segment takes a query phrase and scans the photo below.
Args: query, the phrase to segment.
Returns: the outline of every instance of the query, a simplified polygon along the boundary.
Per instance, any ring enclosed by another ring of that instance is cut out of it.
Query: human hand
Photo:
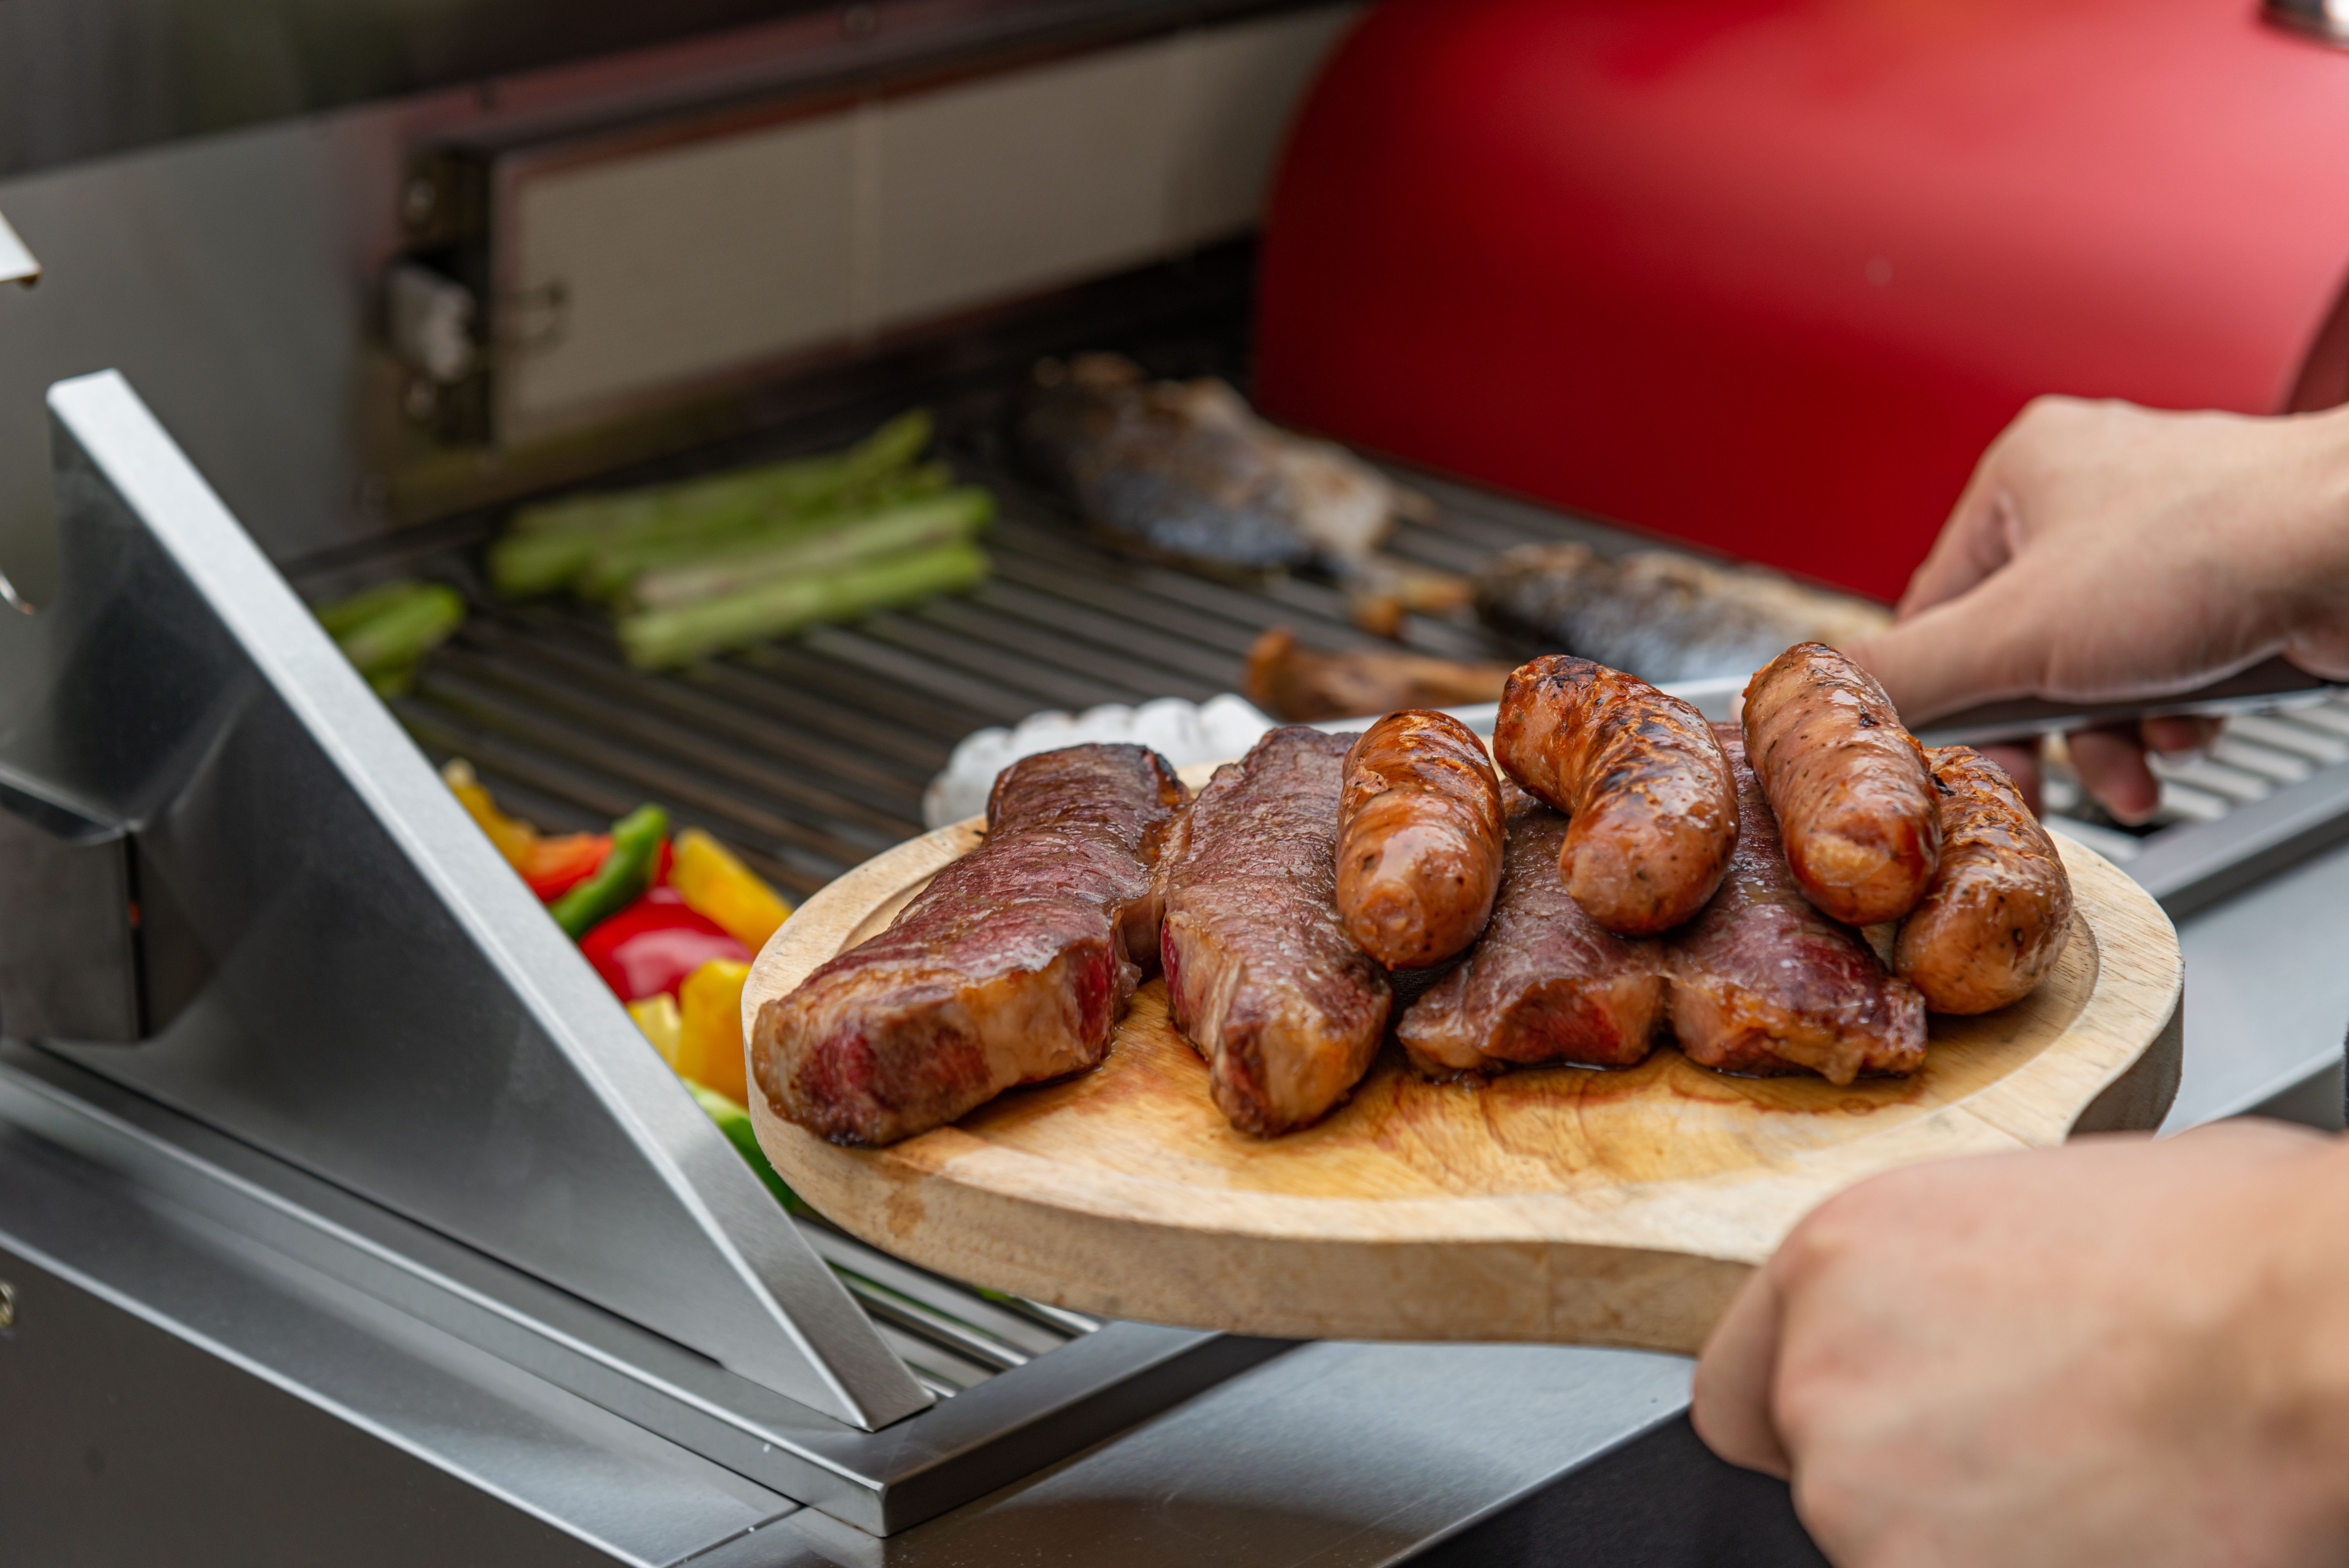
[[[2062,1149],[1953,1161],[1896,1171],[1847,1190],[1806,1218],[1738,1295],[1711,1337],[1697,1372],[1693,1419],[1702,1439],[1730,1461],[1792,1479],[1796,1510],[1828,1557],[1845,1568],[2276,1568],[2349,1561],[2349,1242],[2340,1220],[2349,1191],[2349,1146],[2281,1124],[2238,1121],[2158,1143],[2137,1138],[2087,1138]]]
[[[2121,403],[2047,397],[2035,400],[1990,448],[1901,602],[1896,625],[1845,650],[1877,676],[1910,725],[1977,703],[2028,695],[2069,701],[2123,700],[2183,691],[2281,653],[2314,675],[2349,678],[2349,411],[2273,418],[2157,412]],[[2073,757],[2085,786],[2127,820],[2142,819],[2158,799],[2145,752],[2189,750],[2209,742],[2214,727],[2199,719],[2161,719],[2132,731],[2099,729],[2074,737]]]

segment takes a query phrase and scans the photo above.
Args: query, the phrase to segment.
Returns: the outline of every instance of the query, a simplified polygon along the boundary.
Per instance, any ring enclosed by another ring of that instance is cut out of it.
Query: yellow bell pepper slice
[[[766,883],[707,831],[690,827],[674,838],[670,883],[689,908],[708,918],[757,954],[789,915],[791,907]]]
[[[680,985],[681,1027],[674,1067],[681,1076],[740,1103],[748,1102],[744,1045],[740,1021],[741,992],[750,966],[745,963],[713,958],[698,966]]]
[[[524,870],[539,838],[534,827],[500,811],[486,787],[481,784],[470,763],[461,758],[453,758],[441,769],[441,778],[510,864]]]
[[[673,1069],[677,1068],[683,1024],[678,1000],[667,992],[626,1005],[630,1016]]]

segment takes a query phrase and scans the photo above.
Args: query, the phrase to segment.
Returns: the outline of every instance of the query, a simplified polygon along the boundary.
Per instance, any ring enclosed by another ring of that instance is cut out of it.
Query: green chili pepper
[[[613,825],[611,850],[597,872],[554,901],[549,909],[555,921],[575,943],[595,924],[636,900],[649,884],[668,824],[666,811],[649,803],[636,809]]]
[[[686,1079],[686,1087],[786,1209],[794,1214],[813,1212],[792,1191],[774,1170],[758,1141],[748,1111],[730,1098]]]

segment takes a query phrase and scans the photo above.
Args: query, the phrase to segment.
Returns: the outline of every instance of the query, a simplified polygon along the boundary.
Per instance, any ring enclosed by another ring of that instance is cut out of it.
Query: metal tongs
[[[2302,670],[2279,655],[2218,681],[2173,696],[2106,703],[2067,703],[2038,698],[2016,698],[1983,704],[1931,721],[1915,729],[1918,739],[1927,746],[1977,745],[2162,717],[2229,715],[2256,710],[2317,705],[2341,693],[2344,686]]]

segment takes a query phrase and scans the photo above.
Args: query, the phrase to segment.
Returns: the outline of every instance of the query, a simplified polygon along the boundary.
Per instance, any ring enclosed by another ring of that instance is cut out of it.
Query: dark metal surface
[[[0,1030],[21,1038],[57,1033],[97,1041],[130,1042],[145,1034],[138,946],[139,924],[129,836],[119,824],[98,820],[0,772],[0,887],[8,891],[0,906]]]
[[[2349,44],[2349,6],[2339,0],[2263,0],[2261,14],[2271,25],[2337,45]]]
[[[1229,0],[676,0],[655,5],[623,0],[383,0],[362,7],[339,0],[252,0],[252,4],[162,5],[138,0],[15,0],[0,9],[0,176],[347,105],[541,73],[617,54],[719,38],[694,91],[706,99],[737,76],[736,91],[815,81],[842,85],[937,56],[1201,19],[1253,8]],[[625,86],[629,72],[599,64],[599,73]]]

